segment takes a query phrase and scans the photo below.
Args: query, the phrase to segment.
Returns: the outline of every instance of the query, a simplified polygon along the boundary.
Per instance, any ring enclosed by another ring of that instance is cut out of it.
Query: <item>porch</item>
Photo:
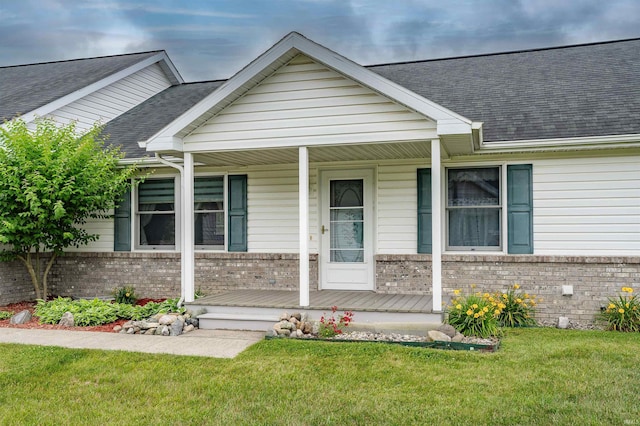
[[[323,290],[309,292],[309,306],[300,306],[299,292],[284,290],[232,290],[200,298],[195,301],[186,303],[187,308],[193,311],[203,310],[207,312],[198,316],[201,329],[234,329],[267,331],[278,321],[280,315],[286,311],[290,313],[296,311],[307,314],[310,319],[318,321],[323,314],[330,314],[332,306],[338,306],[338,315],[345,311],[355,312],[351,329],[381,332],[393,332],[417,334],[424,334],[430,329],[442,324],[442,313],[433,311],[433,299],[431,295],[383,294],[366,291]]]

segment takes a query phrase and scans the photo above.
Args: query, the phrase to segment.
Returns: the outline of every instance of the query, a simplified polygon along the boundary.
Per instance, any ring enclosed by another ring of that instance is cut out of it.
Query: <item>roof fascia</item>
[[[22,115],[22,119],[26,122],[31,122],[37,117],[46,115],[52,112],[84,97],[90,94],[131,75],[155,63],[160,62],[165,72],[170,71],[169,79],[174,84],[183,82],[182,78],[173,65],[164,51],[147,58],[129,67],[115,73],[107,77],[60,98],[43,106]]]
[[[546,139],[487,142],[481,141],[477,153],[508,153],[525,151],[530,152],[557,151],[558,149],[569,150],[587,150],[596,149],[629,148],[640,147],[640,134],[627,134],[623,135],[591,136],[587,137],[560,138]]]
[[[243,93],[248,90],[247,85],[253,82],[251,87],[275,71],[274,65],[279,62],[286,63],[300,52],[373,90],[437,122],[437,131],[439,135],[456,134],[470,134],[472,121],[409,90],[389,80],[310,40],[298,33],[292,32],[229,79],[215,91],[206,97],[171,123],[166,126],[148,140],[147,150],[151,151],[157,149],[156,140],[179,135],[195,121],[213,108],[237,97],[239,91]]]

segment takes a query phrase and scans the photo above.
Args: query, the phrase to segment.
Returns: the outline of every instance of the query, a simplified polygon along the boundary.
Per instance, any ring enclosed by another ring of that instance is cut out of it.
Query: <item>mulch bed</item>
[[[97,326],[82,326],[67,327],[51,324],[42,324],[38,322],[38,318],[34,316],[29,322],[24,324],[10,324],[10,319],[0,320],[0,328],[12,328],[35,329],[58,330],[84,331],[105,332],[109,332],[113,333],[115,325],[122,325],[129,320],[121,319],[114,322]],[[0,311],[9,311],[15,314],[24,310],[28,310],[33,314],[36,306],[36,302],[29,302],[25,301],[2,306],[0,306]],[[150,299],[140,299],[135,303],[142,306],[151,301],[160,303],[167,299]]]

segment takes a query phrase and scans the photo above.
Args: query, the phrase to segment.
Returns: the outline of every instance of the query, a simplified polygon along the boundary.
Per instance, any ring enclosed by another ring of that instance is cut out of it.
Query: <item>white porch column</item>
[[[181,189],[182,193],[182,216],[181,221],[182,225],[182,235],[181,239],[182,245],[181,250],[182,278],[181,276],[185,300],[187,302],[193,302],[195,294],[195,275],[194,271],[195,267],[194,244],[194,163],[192,153],[184,152],[184,169],[182,185]]]
[[[308,157],[308,151],[307,147],[299,147],[299,269],[300,273],[299,282],[299,290],[300,306],[305,307],[309,306],[309,200],[309,180]]]
[[[432,283],[433,311],[442,311],[442,252],[441,213],[442,209],[441,202],[441,166],[440,139],[435,139],[431,141],[431,174],[432,212]]]

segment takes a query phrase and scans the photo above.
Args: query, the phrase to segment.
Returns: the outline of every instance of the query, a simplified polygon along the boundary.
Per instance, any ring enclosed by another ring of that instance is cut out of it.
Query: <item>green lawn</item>
[[[277,340],[262,341],[232,360],[12,345],[0,345],[0,425],[19,424],[120,424],[124,425],[279,424],[303,425],[342,424],[541,424],[615,424],[640,424],[640,334],[546,329],[515,329],[507,332],[497,353],[471,353],[370,343],[336,343]]]

